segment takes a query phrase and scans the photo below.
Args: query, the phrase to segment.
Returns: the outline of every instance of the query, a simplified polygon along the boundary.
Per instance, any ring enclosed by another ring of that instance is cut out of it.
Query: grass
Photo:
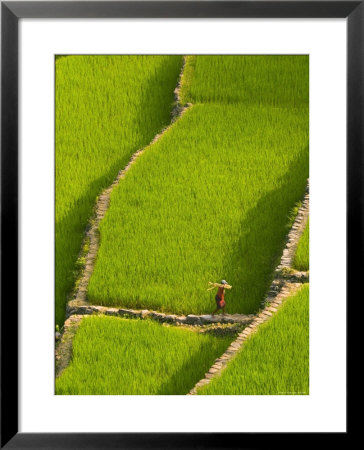
[[[56,381],[56,395],[81,395],[162,394],[169,395],[186,394],[201,379],[217,357],[224,352],[231,341],[231,337],[215,337],[173,326],[166,327],[150,320],[131,320],[111,317],[93,316],[84,318],[73,342],[73,357],[70,364]]]
[[[213,395],[262,395],[309,394],[309,287],[307,283],[297,294],[288,299],[279,311],[271,320],[260,327],[257,333],[248,339],[235,357],[228,365],[224,371],[207,385],[199,389],[198,394]]]
[[[77,275],[75,264],[80,249],[84,231],[91,214],[97,195],[114,180],[119,170],[125,166],[133,153],[140,148],[148,144],[157,132],[164,126],[169,123],[173,100],[173,93],[181,67],[182,60],[180,56],[77,56],[57,57],[56,62],[56,324],[63,325],[66,301]]]
[[[257,309],[268,288],[283,248],[290,211],[304,193],[308,174],[308,110],[304,108],[277,108],[249,105],[228,105],[212,103],[194,106],[155,144],[140,158],[112,194],[110,207],[100,226],[101,243],[95,267],[89,283],[88,296],[90,303],[153,309],[169,312],[203,314],[214,310],[214,291],[207,292],[208,282],[226,279],[234,288],[226,294],[228,313],[251,313]]]
[[[308,220],[305,229],[299,241],[293,263],[293,267],[298,270],[303,271],[309,271],[309,218]]]

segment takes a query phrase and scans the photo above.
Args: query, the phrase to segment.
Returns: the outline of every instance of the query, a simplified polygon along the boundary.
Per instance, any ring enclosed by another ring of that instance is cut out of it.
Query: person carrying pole
[[[226,304],[224,296],[225,296],[225,290],[226,288],[231,289],[231,288],[232,287],[227,284],[226,280],[221,280],[221,284],[215,283],[209,283],[213,285],[213,287],[218,287],[218,290],[215,297],[216,304],[216,308],[214,312],[213,311],[212,316],[214,316],[217,311],[221,309],[223,310],[223,315],[225,315],[225,306]]]

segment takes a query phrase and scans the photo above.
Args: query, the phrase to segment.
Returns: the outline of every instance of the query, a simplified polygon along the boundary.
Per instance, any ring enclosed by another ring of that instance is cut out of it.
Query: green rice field
[[[173,93],[183,61],[180,56],[79,56],[56,57],[56,87],[56,218],[56,323],[61,326],[64,319],[66,300],[71,290],[77,273],[75,266],[86,225],[91,215],[97,195],[113,181],[119,170],[125,166],[134,152],[149,143],[156,133],[170,122],[170,114],[174,100]]]
[[[256,311],[268,288],[283,248],[291,209],[304,195],[308,171],[308,58],[304,56],[218,57],[188,57],[182,88],[182,102],[192,101],[193,105],[158,142],[148,149],[128,173],[122,183],[112,192],[110,208],[100,226],[101,243],[96,264],[88,288],[90,303],[152,309],[176,313],[210,313],[214,308],[214,292],[207,292],[208,282],[226,279],[234,288],[226,294],[228,313],[250,313]]]
[[[158,394],[169,395],[187,394],[192,387],[201,379],[217,357],[225,351],[233,338],[217,337],[174,326],[163,326],[150,320],[138,320],[101,316],[91,316],[83,319],[73,342],[73,357],[70,364],[56,381],[56,395],[108,395],[135,394],[154,395]]]
[[[294,268],[298,270],[305,271],[309,271],[309,219],[308,219],[304,232],[301,237],[298,245],[293,263]]]
[[[233,360],[229,363],[224,371],[207,385],[199,388],[198,394],[213,395],[309,395],[309,285],[305,284],[299,292],[287,300],[278,312],[266,323],[261,325],[258,331],[246,341]]]
[[[301,204],[309,175],[309,59],[307,55],[187,55],[180,92],[180,103],[189,107],[133,164],[111,194],[109,207],[99,227],[99,248],[87,290],[89,304],[160,311],[173,314],[210,314],[215,308],[215,290],[208,291],[209,283],[225,279],[233,287],[225,293],[226,313],[257,313],[268,291],[285,245],[285,239]],[[136,151],[148,145],[157,133],[170,124],[176,85],[183,61],[181,55],[136,56],[101,55],[74,56],[58,55],[55,59],[56,83],[56,193],[55,212],[56,252],[56,325],[61,327],[65,318],[65,309],[80,271],[79,255],[86,226],[92,217],[97,197],[110,184]],[[97,315],[84,317],[73,339],[71,362],[55,381],[55,393],[59,395],[186,395],[204,375],[235,338],[199,332],[199,328],[162,324],[155,321]],[[222,373],[197,391],[199,395],[309,395],[309,284],[304,284],[244,345]],[[294,269],[309,270],[309,225],[308,221],[295,255]]]

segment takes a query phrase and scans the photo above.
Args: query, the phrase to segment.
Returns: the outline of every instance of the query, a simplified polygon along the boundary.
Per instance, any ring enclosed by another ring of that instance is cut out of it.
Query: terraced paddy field
[[[170,122],[170,114],[174,98],[173,93],[181,67],[182,61],[181,56],[96,56],[62,56],[56,59],[56,232],[56,323],[62,326],[67,298],[73,286],[78,269],[75,265],[80,248],[84,231],[92,212],[96,197],[106,186],[110,185],[120,169],[124,167],[133,153],[150,142],[154,135]]]
[[[187,57],[181,93],[183,103],[192,101],[193,105],[135,164],[123,181],[112,193],[110,207],[100,226],[101,243],[95,267],[87,290],[90,303],[152,309],[168,312],[204,314],[214,309],[214,293],[207,292],[208,282],[224,278],[234,287],[227,295],[227,311],[231,313],[250,313],[256,311],[268,288],[283,248],[290,212],[303,195],[308,177],[308,58],[303,56],[248,57],[212,56]]]
[[[309,170],[308,56],[192,56],[187,57],[180,89],[180,105],[189,107],[133,164],[111,193],[110,205],[97,230],[100,236],[95,265],[90,264],[91,279],[87,283],[87,301],[94,305],[154,310],[176,314],[208,314],[215,308],[214,291],[207,291],[208,283],[226,279],[233,287],[226,295],[228,313],[256,313],[266,295],[285,246],[285,238],[305,191]],[[131,57],[77,57],[57,58],[56,152],[56,321],[62,325],[67,297],[71,291],[78,271],[76,262],[86,225],[91,216],[97,195],[114,180],[118,171],[124,168],[134,152],[145,146],[170,122],[174,91],[182,63],[181,56]],[[231,343],[233,337],[218,337],[182,327],[162,325],[151,320],[125,319],[107,316],[92,316],[83,318],[74,338],[72,362],[56,380],[56,394],[112,395],[117,394],[187,394]],[[221,374],[198,394],[263,394],[308,393],[308,285],[288,300],[269,322],[263,324]],[[297,250],[296,265],[308,263],[308,225]]]
[[[138,320],[99,316],[91,316],[83,319],[73,342],[73,356],[70,364],[56,381],[56,395],[117,395],[121,394],[168,395],[186,394],[197,381],[201,378],[211,365],[216,357],[224,351],[231,341],[232,337],[217,337],[174,326],[164,326],[150,320]]]
[[[294,268],[298,270],[305,271],[309,271],[309,219],[305,227],[305,231],[302,235],[297,248],[296,253],[294,260]]]
[[[260,326],[258,331],[248,339],[235,357],[227,366],[224,371],[207,385],[198,389],[198,394],[205,395],[309,395],[309,285],[305,284],[299,292],[287,300],[282,307],[271,320]]]

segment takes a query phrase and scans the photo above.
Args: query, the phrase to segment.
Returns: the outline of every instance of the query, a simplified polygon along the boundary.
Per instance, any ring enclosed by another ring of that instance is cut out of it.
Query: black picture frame
[[[39,433],[18,433],[18,325],[16,320],[18,311],[17,301],[18,295],[18,43],[18,21],[22,18],[347,18],[347,294],[346,305],[352,304],[358,300],[359,284],[364,272],[363,249],[364,188],[363,184],[364,104],[364,1],[256,1],[107,1],[33,2],[1,1],[1,322],[1,448],[12,449],[62,449],[171,448],[175,449],[190,448],[257,448],[279,437],[281,447],[292,446],[298,439],[297,433],[134,433],[69,433],[61,434]],[[299,438],[300,444],[307,444],[312,437],[311,433],[302,433]],[[336,440],[349,437],[347,433],[337,433]],[[315,434],[315,444],[321,437]],[[320,434],[327,444],[327,436]]]

